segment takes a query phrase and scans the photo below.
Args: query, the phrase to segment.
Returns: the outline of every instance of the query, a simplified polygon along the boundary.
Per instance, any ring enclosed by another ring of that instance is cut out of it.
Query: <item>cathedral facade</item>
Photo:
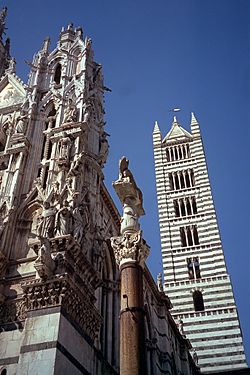
[[[173,305],[172,315],[181,327],[182,333],[189,338],[197,354],[202,373],[211,373],[223,371],[228,374],[231,370],[247,368],[243,345],[241,330],[229,275],[227,271],[216,216],[200,130],[200,126],[192,112],[191,123],[191,133],[182,128],[175,117],[170,130],[164,138],[156,122],[153,135],[157,192],[164,275],[164,290],[169,296]]]
[[[105,186],[103,169],[108,155],[109,145],[105,130],[103,96],[105,89],[101,65],[94,61],[91,39],[83,36],[82,28],[74,28],[71,23],[66,29],[62,29],[56,48],[50,51],[50,39],[46,39],[31,63],[28,83],[24,84],[15,73],[15,60],[10,58],[1,39],[0,44],[0,67],[2,67],[0,85],[0,300],[0,374],[15,375],[76,374],[119,374],[119,351],[121,339],[124,347],[128,344],[129,333],[120,339],[119,328],[120,300],[120,276],[110,238],[117,238],[121,231],[120,216]],[[145,264],[142,269],[142,303],[141,312],[144,320],[142,327],[145,348],[144,359],[147,374],[198,374],[199,370],[191,355],[191,344],[177,327],[170,313],[171,304],[160,283],[157,287]],[[4,29],[6,10],[1,13],[1,38]],[[133,315],[127,301],[126,312]]]

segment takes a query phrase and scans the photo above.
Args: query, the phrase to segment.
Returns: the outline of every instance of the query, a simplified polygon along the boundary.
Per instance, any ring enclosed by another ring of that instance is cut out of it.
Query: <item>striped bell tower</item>
[[[199,124],[192,112],[191,123],[191,133],[182,128],[175,117],[170,130],[165,137],[162,137],[157,121],[154,126],[153,137],[156,180],[164,278],[164,290],[170,298],[173,305],[172,315],[179,324],[180,331],[190,340],[198,358],[198,363],[203,373],[208,373],[246,368],[246,363],[239,320],[230,280],[226,267],[211,190]]]

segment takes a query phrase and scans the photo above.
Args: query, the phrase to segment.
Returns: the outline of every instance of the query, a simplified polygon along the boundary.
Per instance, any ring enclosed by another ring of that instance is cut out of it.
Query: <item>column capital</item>
[[[137,262],[143,267],[146,259],[149,255],[150,249],[146,242],[142,237],[142,231],[132,233],[126,232],[120,236],[111,238],[111,245],[114,251],[116,261],[119,266],[127,262]]]

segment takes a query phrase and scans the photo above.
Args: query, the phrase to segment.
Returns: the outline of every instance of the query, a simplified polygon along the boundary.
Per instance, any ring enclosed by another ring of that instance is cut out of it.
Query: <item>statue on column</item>
[[[119,179],[112,184],[123,206],[123,215],[121,219],[121,236],[111,238],[111,243],[114,250],[117,263],[120,264],[129,260],[138,261],[142,266],[149,253],[149,248],[142,236],[139,223],[139,217],[145,214],[142,205],[142,193],[136,184],[133,176],[128,167],[129,161],[125,157],[121,157],[119,164]]]

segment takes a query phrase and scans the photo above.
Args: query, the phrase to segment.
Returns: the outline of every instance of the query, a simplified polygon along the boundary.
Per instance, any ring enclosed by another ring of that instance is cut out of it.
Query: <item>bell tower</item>
[[[245,357],[239,320],[230,280],[226,267],[213,200],[199,124],[192,112],[190,132],[181,127],[175,116],[170,130],[165,137],[162,137],[158,124],[154,126],[153,137],[156,181],[161,241],[164,276],[164,290],[169,297],[173,305],[172,314],[181,329],[182,333],[188,338],[195,349],[202,372],[209,373],[247,367]]]

